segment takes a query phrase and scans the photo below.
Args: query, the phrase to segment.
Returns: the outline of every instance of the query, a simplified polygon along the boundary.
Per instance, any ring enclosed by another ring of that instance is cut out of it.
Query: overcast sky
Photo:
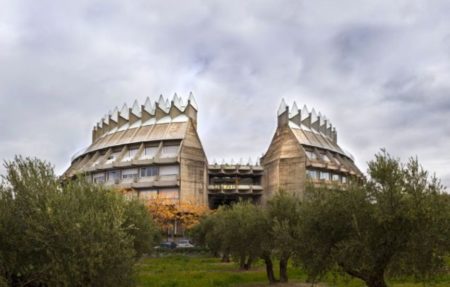
[[[59,174],[69,166],[72,153],[90,144],[92,127],[104,114],[125,102],[130,106],[135,99],[143,102],[147,96],[156,98],[160,93],[171,97],[174,92],[186,98],[190,90],[195,94],[199,107],[199,132],[209,160],[256,158],[266,151],[276,126],[276,113],[282,97],[291,105],[294,100],[301,106],[314,107],[328,117],[337,128],[339,144],[354,155],[358,166],[365,172],[368,162],[381,147],[403,159],[417,155],[422,165],[442,178],[445,185],[450,186],[450,1],[392,1],[279,1],[95,1],[89,0],[67,1],[40,1],[0,0],[0,159],[12,159],[15,154],[34,156],[47,160],[54,164]]]

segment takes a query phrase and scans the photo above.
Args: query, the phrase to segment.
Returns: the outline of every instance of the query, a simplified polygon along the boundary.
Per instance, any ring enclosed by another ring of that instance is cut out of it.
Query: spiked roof
[[[162,95],[159,96],[158,101],[153,101],[148,97],[143,105],[139,105],[139,103],[136,99],[130,109],[125,102],[120,110],[117,106],[105,116],[94,126],[93,135],[93,141],[91,145],[81,153],[76,155],[76,158],[86,153],[105,148],[115,146],[131,143],[161,140],[182,139],[185,135],[188,121],[192,117],[196,117],[191,113],[186,113],[188,109],[193,108],[196,112],[198,108],[194,97],[191,92],[185,105],[183,99],[175,93],[171,101]],[[156,108],[158,106],[162,113],[156,114]]]

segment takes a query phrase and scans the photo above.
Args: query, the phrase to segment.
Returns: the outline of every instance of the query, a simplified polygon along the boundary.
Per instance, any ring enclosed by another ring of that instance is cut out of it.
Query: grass
[[[264,266],[262,262],[256,262],[251,271],[239,271],[238,266],[234,263],[221,263],[219,258],[214,258],[204,255],[194,255],[170,254],[161,257],[153,258],[144,258],[136,266],[136,277],[137,286],[144,287],[220,287],[236,286],[247,287],[251,287],[268,286],[265,270]],[[321,286],[338,287],[361,287],[365,286],[362,281],[350,278],[346,276],[336,276],[328,275]],[[310,284],[299,284],[306,281],[306,275],[300,269],[290,266],[288,272],[291,284],[278,286],[310,286]],[[389,287],[423,287],[424,283],[415,283],[411,280],[397,280],[389,282]],[[450,286],[450,275],[439,278],[431,287],[446,287]]]

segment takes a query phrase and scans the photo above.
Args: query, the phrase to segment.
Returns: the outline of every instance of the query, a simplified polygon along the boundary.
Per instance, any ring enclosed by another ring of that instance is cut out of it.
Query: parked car
[[[181,239],[183,240],[179,240],[176,246],[176,248],[193,248],[194,246],[190,241],[186,239]]]
[[[160,243],[160,245],[155,247],[157,249],[174,249],[178,246],[177,245],[175,242],[167,241],[165,242]]]

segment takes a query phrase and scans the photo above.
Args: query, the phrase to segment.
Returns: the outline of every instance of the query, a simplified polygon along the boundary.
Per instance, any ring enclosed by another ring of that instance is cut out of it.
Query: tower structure
[[[265,201],[281,190],[302,195],[307,181],[317,184],[345,184],[350,177],[363,177],[361,173],[354,163],[352,156],[344,151],[337,143],[337,134],[336,130],[325,116],[316,112],[314,107],[310,112],[305,104],[300,110],[295,101],[290,108],[283,99],[277,112],[278,124],[270,145],[267,151],[261,159],[261,164],[264,169],[263,183],[264,193],[263,201]]]
[[[119,188],[132,190],[135,196],[144,199],[159,197],[172,201],[187,201],[197,204],[205,205],[207,201],[207,159],[197,132],[197,104],[192,92],[185,103],[176,93],[170,101],[161,95],[155,103],[148,98],[143,106],[136,101],[130,109],[125,103],[120,110],[117,108],[108,114],[97,123],[93,129],[91,145],[73,157],[71,165],[64,175],[69,178],[81,174],[85,175],[94,182],[114,186]]]

